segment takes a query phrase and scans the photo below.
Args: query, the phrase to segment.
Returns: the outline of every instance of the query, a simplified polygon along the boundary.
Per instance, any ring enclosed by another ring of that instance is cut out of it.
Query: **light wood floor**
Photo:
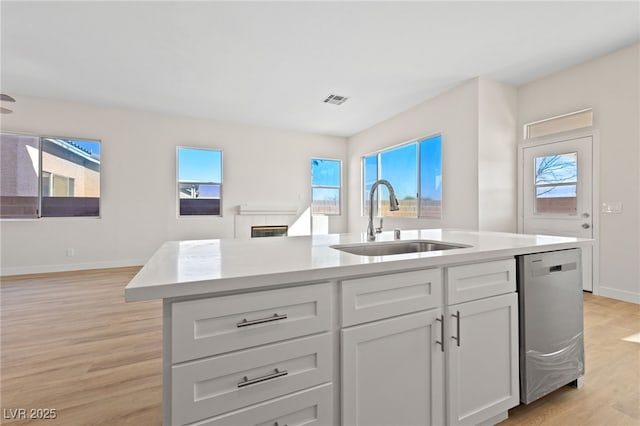
[[[157,302],[124,303],[123,289],[139,268],[108,270],[3,278],[0,288],[1,306],[1,373],[0,397],[3,418],[9,408],[54,408],[58,411],[56,420],[18,421],[0,418],[1,424],[70,425],[161,425],[161,304]],[[585,294],[586,381],[582,389],[565,387],[528,406],[520,406],[510,411],[510,418],[500,425],[616,426],[640,425],[640,343],[622,340],[633,335],[640,339],[640,306]]]

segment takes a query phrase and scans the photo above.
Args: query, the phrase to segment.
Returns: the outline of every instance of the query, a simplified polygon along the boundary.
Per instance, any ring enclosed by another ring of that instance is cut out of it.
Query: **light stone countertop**
[[[346,253],[329,247],[336,244],[366,243],[366,233],[361,233],[243,239],[224,239],[173,241],[164,243],[125,288],[125,301],[134,301],[202,295],[213,295],[253,289],[319,281],[370,274],[378,274],[511,257],[517,255],[587,246],[592,244],[592,240],[566,237],[489,232],[480,232],[450,229],[402,230],[401,240],[427,240],[471,246],[467,248],[383,256],[363,256]],[[377,241],[393,241],[393,231],[387,231],[377,235]]]

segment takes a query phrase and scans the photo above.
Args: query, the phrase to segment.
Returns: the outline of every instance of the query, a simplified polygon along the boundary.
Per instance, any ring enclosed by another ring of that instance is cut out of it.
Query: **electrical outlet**
[[[66,252],[66,256],[69,257],[74,257],[75,255],[75,249],[73,248],[67,248]]]

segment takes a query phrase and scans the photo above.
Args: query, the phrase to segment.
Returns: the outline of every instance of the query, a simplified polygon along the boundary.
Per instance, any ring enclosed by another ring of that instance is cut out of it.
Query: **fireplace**
[[[251,238],[264,237],[273,237],[277,236],[280,237],[287,236],[288,229],[287,225],[266,225],[261,226],[251,226]]]

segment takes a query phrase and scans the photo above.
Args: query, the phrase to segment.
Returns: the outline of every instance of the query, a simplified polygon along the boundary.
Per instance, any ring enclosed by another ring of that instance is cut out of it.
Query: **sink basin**
[[[367,256],[381,256],[399,254],[425,252],[464,248],[471,247],[466,245],[455,244],[424,240],[405,240],[403,241],[391,241],[334,245],[330,246],[331,248],[358,255]]]

